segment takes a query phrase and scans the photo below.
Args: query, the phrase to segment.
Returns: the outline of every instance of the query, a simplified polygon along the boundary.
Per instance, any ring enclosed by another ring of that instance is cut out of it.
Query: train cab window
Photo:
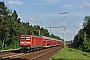
[[[26,37],[26,40],[30,40],[31,38],[30,37]]]
[[[25,40],[26,38],[25,37],[21,37],[21,40]]]
[[[32,38],[28,37],[21,37],[21,40],[30,40]]]

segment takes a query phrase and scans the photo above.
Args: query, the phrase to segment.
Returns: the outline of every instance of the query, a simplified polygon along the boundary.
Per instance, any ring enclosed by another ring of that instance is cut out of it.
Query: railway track
[[[2,55],[4,54],[0,55],[0,58],[1,56],[0,60],[49,60],[49,58],[58,52],[61,48],[60,46],[56,46],[58,47],[54,47],[46,49],[45,49],[38,51],[26,53],[13,53],[15,52],[6,54]]]
[[[47,52],[43,54],[37,56],[31,59],[32,60],[50,60],[48,59],[60,50],[60,46],[59,48],[57,48],[53,50]],[[54,52],[54,53],[53,54],[53,52]]]

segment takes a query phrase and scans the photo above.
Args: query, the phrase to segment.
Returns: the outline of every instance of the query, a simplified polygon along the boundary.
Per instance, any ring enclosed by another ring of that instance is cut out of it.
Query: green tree
[[[78,49],[82,49],[81,50],[90,52],[90,16],[85,16],[83,25],[83,29],[80,29],[80,30],[76,36],[74,38],[73,42],[73,46]]]
[[[2,47],[5,46],[5,40],[9,40],[7,39],[9,34],[8,33],[8,24],[7,26],[8,22],[8,14],[9,12],[7,10],[7,6],[6,8],[4,2],[0,2],[0,23],[1,21],[0,26],[0,36],[1,36],[0,40],[2,40]]]

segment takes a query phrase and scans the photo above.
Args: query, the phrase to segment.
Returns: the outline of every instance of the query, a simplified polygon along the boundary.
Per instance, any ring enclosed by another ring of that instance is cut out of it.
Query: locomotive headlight
[[[30,47],[27,48],[30,49]]]
[[[25,42],[28,44],[30,44],[30,42]]]
[[[22,47],[19,48],[22,49]]]
[[[20,42],[22,44],[25,42]]]

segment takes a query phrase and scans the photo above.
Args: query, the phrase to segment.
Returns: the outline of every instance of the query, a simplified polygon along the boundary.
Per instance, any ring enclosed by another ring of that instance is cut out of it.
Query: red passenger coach
[[[36,48],[42,48],[43,47],[42,42],[43,38],[38,36],[30,35],[21,35],[20,38],[20,50],[24,51],[25,53],[28,49],[29,50]]]
[[[43,46],[44,48],[49,47],[53,46],[52,45],[52,43],[51,38],[43,36]]]
[[[62,40],[58,40],[58,45],[61,45],[59,46],[64,47],[64,42]]]
[[[52,39],[51,40],[52,44],[51,42],[52,46],[55,46],[55,41],[56,40]]]

